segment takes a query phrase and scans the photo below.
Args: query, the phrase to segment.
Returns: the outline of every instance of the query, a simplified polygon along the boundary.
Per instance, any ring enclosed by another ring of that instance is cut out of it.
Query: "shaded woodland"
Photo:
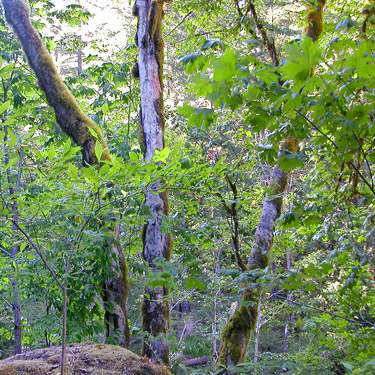
[[[375,374],[375,226],[374,138],[375,132],[375,3],[371,1],[287,0],[166,1],[144,0],[95,3],[88,1],[1,0],[0,17],[0,351],[0,374],[47,374],[51,370],[63,374],[213,374]]]

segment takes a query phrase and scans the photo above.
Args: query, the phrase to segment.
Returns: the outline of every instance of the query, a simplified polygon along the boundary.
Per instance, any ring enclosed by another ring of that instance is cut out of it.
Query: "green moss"
[[[44,45],[39,35],[30,23],[28,8],[28,1],[17,1],[22,4],[19,9],[13,10],[18,7],[14,4],[7,5],[11,10],[8,14],[8,20],[14,27],[22,43],[31,66],[37,75],[39,84],[46,96],[48,103],[54,108],[56,115],[56,119],[63,132],[73,139],[76,144],[82,147],[84,156],[90,159],[85,161],[91,163],[98,162],[95,156],[94,149],[96,138],[101,142],[104,150],[102,159],[108,161],[112,160],[101,132],[97,125],[84,113],[69,90],[63,82],[56,69],[50,54]],[[89,129],[93,130],[95,137],[90,133]],[[31,44],[34,48],[28,48]]]
[[[367,23],[370,19],[371,20],[370,22],[373,26],[374,24],[373,18],[375,14],[375,5],[373,0],[369,1],[368,0],[368,4],[362,11],[363,16],[364,14],[364,19],[362,23],[362,32],[365,33],[367,28]]]
[[[323,30],[323,10],[326,0],[314,0],[310,1],[310,5],[307,10],[306,17],[307,26],[305,32],[306,36],[311,37],[315,42],[319,37]]]
[[[127,373],[137,375],[170,375],[170,371],[167,368],[146,360],[123,348],[117,346],[88,343],[68,345],[67,368],[67,375],[76,375],[86,373],[101,375],[120,375]],[[60,355],[61,347],[53,347],[26,353],[6,360],[0,361],[0,375],[47,375],[59,373]]]
[[[281,149],[289,152],[295,154],[297,151],[299,143],[299,141],[296,137],[292,137],[288,136],[290,137],[285,138],[280,145],[280,147]]]
[[[151,5],[150,13],[148,21],[149,25],[148,29],[150,38],[154,43],[156,60],[158,64],[159,70],[159,78],[161,86],[163,86],[163,71],[164,49],[164,44],[162,36],[162,29],[163,7],[163,1],[157,0],[152,0]]]
[[[257,317],[258,291],[257,289],[249,289],[244,292],[242,303],[232,316],[227,324],[224,328],[221,336],[222,342],[219,351],[219,358],[218,363],[225,366],[230,365],[235,365],[244,362],[247,346],[250,336],[251,331],[254,329],[256,323]]]

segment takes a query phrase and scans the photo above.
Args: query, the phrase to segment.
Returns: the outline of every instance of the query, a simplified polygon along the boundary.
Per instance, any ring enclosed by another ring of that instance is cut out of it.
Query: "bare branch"
[[[12,256],[8,251],[1,247],[0,246],[0,251],[1,251],[5,254],[10,257]]]
[[[9,308],[13,309],[13,306],[6,298],[2,297],[1,298]]]

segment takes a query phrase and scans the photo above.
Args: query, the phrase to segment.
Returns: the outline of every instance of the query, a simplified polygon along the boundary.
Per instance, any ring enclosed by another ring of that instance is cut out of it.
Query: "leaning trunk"
[[[140,142],[144,150],[144,157],[147,162],[151,162],[157,150],[162,150],[164,146],[163,88],[162,80],[163,56],[162,24],[163,2],[154,0],[137,0],[133,9],[134,15],[138,17],[138,27],[136,37],[139,50],[137,66],[135,75],[140,79],[141,96],[140,125]],[[168,288],[160,286],[155,288],[146,286],[142,308],[142,323],[145,334],[143,349],[143,355],[162,363],[169,365],[169,350],[166,338],[169,322]],[[162,229],[162,218],[168,214],[168,197],[161,181],[157,181],[145,192],[145,203],[149,208],[151,215],[143,230],[143,257],[155,273],[159,271],[155,263],[156,258],[170,259],[170,233],[164,233]]]
[[[66,134],[78,145],[82,148],[83,165],[94,165],[107,162],[111,162],[112,158],[108,150],[101,131],[98,127],[82,110],[69,90],[63,82],[56,69],[50,55],[38,33],[31,24],[28,0],[2,0],[7,21],[11,24],[21,43],[30,65],[36,74],[39,85],[45,94],[48,102],[55,111],[56,119],[62,131]],[[128,334],[129,331],[125,307],[128,287],[127,280],[127,267],[123,265],[125,260],[117,247],[107,243],[102,251],[110,253],[111,267],[110,272],[115,275],[113,279],[109,279],[105,281],[104,306],[110,306],[110,309],[106,309],[106,323],[107,332],[121,333],[118,337],[117,343],[124,346],[128,346],[129,338],[120,335]],[[97,159],[95,152],[95,145],[98,140],[101,144],[104,150],[100,160]],[[112,260],[119,259],[118,263]],[[107,296],[109,300],[105,301]]]
[[[250,280],[242,296],[242,301],[240,305],[224,328],[222,334],[222,343],[219,352],[219,365],[232,366],[244,362],[248,342],[250,337],[250,333],[254,330],[256,324],[258,307],[259,288],[254,274],[254,279]],[[273,173],[271,183],[269,187],[271,196],[278,196],[278,198],[266,199],[263,205],[262,212],[256,232],[253,247],[248,262],[247,266],[249,270],[262,269],[266,268],[268,264],[269,251],[272,244],[273,232],[276,220],[280,215],[282,204],[282,198],[279,196],[286,190],[288,178],[287,173],[283,172],[279,166],[275,166]],[[291,139],[288,143],[284,145],[284,151],[279,151],[279,157],[296,152],[297,141]]]
[[[250,336],[251,331],[255,328],[257,317],[259,292],[259,288],[256,278],[256,274],[251,281],[250,279],[242,296],[242,303],[226,325],[223,330],[222,337],[222,343],[219,352],[219,358],[218,363],[222,366],[232,366],[244,362],[247,346]],[[270,197],[275,196],[278,198],[266,198],[262,210],[260,219],[256,231],[252,250],[249,257],[247,267],[250,270],[262,270],[267,267],[269,260],[269,254],[272,244],[275,223],[280,215],[282,207],[282,194],[286,191],[288,180],[288,173],[284,172],[277,164],[274,169],[269,187],[270,191]],[[323,28],[322,18],[323,14],[323,10],[326,0],[319,0],[310,3],[306,17],[307,26],[305,32],[306,36],[311,37],[315,42],[319,37]],[[296,152],[298,148],[298,141],[296,138],[288,137],[281,144],[278,158]]]

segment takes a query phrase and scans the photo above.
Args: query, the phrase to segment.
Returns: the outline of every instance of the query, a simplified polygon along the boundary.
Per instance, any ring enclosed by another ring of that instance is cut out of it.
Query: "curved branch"
[[[7,20],[17,35],[25,52],[29,63],[38,78],[39,86],[45,94],[48,102],[53,107],[56,116],[56,120],[64,133],[71,137],[74,142],[82,148],[83,160],[86,165],[94,165],[99,163],[94,151],[96,140],[99,140],[103,147],[103,151],[102,160],[111,161],[111,157],[101,132],[97,125],[83,112],[69,90],[63,82],[56,69],[50,54],[44,45],[41,38],[31,23],[30,18],[30,11],[28,0],[2,0]]]

